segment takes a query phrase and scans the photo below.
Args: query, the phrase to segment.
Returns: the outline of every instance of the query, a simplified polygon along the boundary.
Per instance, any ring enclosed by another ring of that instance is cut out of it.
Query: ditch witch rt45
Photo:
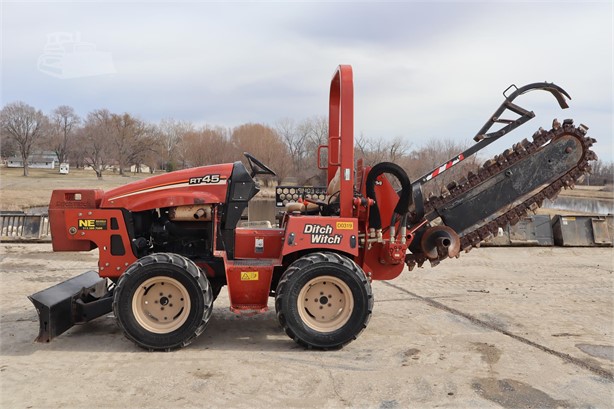
[[[329,132],[327,155],[318,153],[319,168],[326,169],[328,186],[319,188],[282,186],[277,188],[277,205],[286,206],[277,227],[238,227],[241,215],[259,190],[254,175],[275,175],[274,171],[246,152],[249,171],[241,161],[182,170],[155,176],[110,190],[78,189],[54,190],[50,201],[49,212],[54,251],[99,251],[98,271],[90,271],[31,296],[40,318],[39,342],[48,342],[75,324],[82,324],[112,311],[126,336],[140,346],[150,350],[170,350],[188,345],[204,331],[212,314],[212,305],[223,286],[227,286],[232,312],[254,314],[267,311],[269,297],[273,297],[277,318],[287,335],[305,348],[338,349],[355,339],[366,327],[373,310],[372,280],[390,280],[398,276],[406,265],[411,269],[428,261],[433,265],[468,250],[541,205],[544,199],[555,197],[562,188],[572,187],[590,169],[589,162],[597,157],[590,149],[595,140],[586,136],[587,127],[574,125],[572,120],[555,121],[551,130],[540,130],[484,164],[479,170],[449,184],[439,196],[424,199],[421,186],[536,116],[513,102],[517,97],[529,91],[542,90],[552,94],[562,109],[567,107],[568,93],[552,83],[535,83],[518,88],[513,86],[504,92],[505,100],[477,133],[471,147],[412,183],[399,165],[385,161],[369,168],[354,160],[352,67],[343,64],[337,68],[330,85]],[[504,112],[517,119],[502,119]]]

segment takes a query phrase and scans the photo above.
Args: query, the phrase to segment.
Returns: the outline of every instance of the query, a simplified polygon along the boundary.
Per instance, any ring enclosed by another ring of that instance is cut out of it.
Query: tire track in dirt
[[[592,364],[568,354],[558,351],[552,349],[523,337],[512,333],[490,322],[484,321],[470,314],[448,306],[437,301],[431,298],[421,296],[404,288],[386,281],[382,281],[383,284],[414,297],[430,306],[464,318],[468,320],[474,324],[500,333],[525,344],[531,346],[549,354],[558,357],[564,361],[590,371],[602,378],[610,382],[614,382],[614,373],[611,372],[597,365]]]

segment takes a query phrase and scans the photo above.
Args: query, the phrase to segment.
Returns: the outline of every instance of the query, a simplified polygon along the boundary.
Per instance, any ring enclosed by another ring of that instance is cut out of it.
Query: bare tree
[[[305,170],[301,173],[303,177],[301,182],[309,181],[313,184],[325,184],[327,175],[325,170],[318,169],[318,147],[322,145],[327,145],[329,136],[328,127],[328,118],[324,116],[315,116],[305,119],[303,123],[308,124],[309,134],[306,143],[305,152]]]
[[[395,163],[397,163],[403,159],[408,153],[411,147],[411,143],[406,140],[401,136],[397,136],[388,142],[388,146],[387,148],[388,154],[386,160]]]
[[[278,122],[276,128],[277,132],[286,146],[291,159],[293,175],[298,176],[306,170],[305,161],[307,150],[308,139],[312,131],[312,125],[309,120],[305,120],[297,125],[292,119],[287,118]]]
[[[309,137],[309,144],[317,149],[318,145],[324,145],[328,144],[329,131],[328,130],[328,118],[324,116],[314,116],[304,121],[309,123],[310,132]]]
[[[354,149],[356,154],[364,159],[368,155],[369,147],[369,141],[367,137],[365,136],[363,132],[362,132],[357,136],[356,136],[354,141],[355,145]]]
[[[390,140],[386,140],[382,138],[368,138],[362,132],[355,140],[355,151],[357,156],[362,157],[366,165],[374,165],[381,162],[387,161],[397,163],[402,162],[406,157],[409,151],[411,144],[399,136]]]
[[[112,130],[111,135],[111,141],[113,148],[113,153],[118,164],[120,175],[124,175],[124,171],[128,165],[135,163],[137,158],[142,154],[150,149],[149,141],[147,136],[145,123],[127,113],[122,114],[111,114],[110,118],[110,122]]]
[[[188,132],[184,135],[181,142],[178,146],[180,152],[183,152],[183,159],[187,166],[200,166],[236,161],[236,154],[229,140],[227,132],[224,128],[219,127],[213,128],[204,126],[201,130]]]
[[[100,109],[89,113],[84,125],[79,134],[78,140],[78,145],[80,154],[83,159],[83,163],[91,167],[95,172],[98,179],[102,179],[102,173],[111,166],[113,159],[111,151],[112,135],[113,131],[111,118],[112,114],[107,109]]]
[[[469,142],[461,142],[450,139],[437,140],[433,139],[420,148],[411,152],[408,159],[406,168],[411,180],[422,176],[436,167],[446,162],[465,150],[469,146]],[[436,178],[424,185],[423,190],[426,195],[433,194],[439,194],[444,187],[452,181],[456,181],[465,176],[471,171],[476,172],[479,166],[477,158],[474,154],[473,156],[452,167]]]
[[[149,169],[150,173],[154,173],[159,166],[161,168],[167,163],[160,160],[161,155],[166,151],[158,129],[155,125],[143,123],[142,126],[142,133],[138,140],[137,148],[132,149],[132,153],[129,157],[130,164],[134,165],[136,174],[141,172],[141,165],[145,164]]]
[[[52,113],[50,119],[49,143],[56,154],[60,163],[63,163],[68,161],[70,151],[73,147],[74,139],[81,120],[72,107],[64,105],[55,109]]]
[[[608,162],[600,159],[595,161],[591,162],[591,174],[584,178],[584,183],[591,185],[601,185],[612,184],[614,180],[614,162],[610,161]]]
[[[195,131],[194,125],[192,123],[184,121],[178,121],[171,118],[163,119],[158,126],[159,137],[162,149],[160,159],[164,160],[164,166],[166,170],[173,170],[177,166],[177,162],[181,159],[180,145],[182,140],[187,133]]]
[[[0,129],[3,137],[12,139],[16,144],[22,159],[24,176],[29,176],[29,166],[28,159],[33,150],[43,137],[48,123],[47,117],[38,109],[19,101],[6,105],[0,112]]]
[[[18,154],[19,153],[16,142],[13,138],[7,137],[2,137],[0,140],[0,156],[3,158],[7,158]]]
[[[231,141],[237,152],[242,152],[246,151],[253,155],[265,164],[271,167],[277,174],[278,181],[282,180],[286,177],[291,166],[289,154],[286,146],[277,132],[271,127],[261,124],[255,124],[251,123],[242,125],[233,129],[231,137]]]

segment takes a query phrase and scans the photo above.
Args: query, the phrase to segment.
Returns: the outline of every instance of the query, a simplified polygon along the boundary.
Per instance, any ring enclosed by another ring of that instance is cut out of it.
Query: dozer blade
[[[107,313],[112,310],[112,293],[107,290],[107,280],[99,277],[96,271],[89,271],[28,297],[35,307],[39,316],[39,334],[35,342],[48,342],[61,334],[76,324],[82,324]]]

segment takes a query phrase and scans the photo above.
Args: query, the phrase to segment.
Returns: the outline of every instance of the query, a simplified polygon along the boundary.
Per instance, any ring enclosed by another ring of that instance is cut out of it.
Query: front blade
[[[32,295],[28,297],[35,307],[39,316],[39,334],[35,341],[38,342],[48,342],[81,321],[76,315],[76,310],[75,306],[76,300],[83,296],[106,291],[106,279],[101,278],[96,271],[89,271],[75,277]]]

